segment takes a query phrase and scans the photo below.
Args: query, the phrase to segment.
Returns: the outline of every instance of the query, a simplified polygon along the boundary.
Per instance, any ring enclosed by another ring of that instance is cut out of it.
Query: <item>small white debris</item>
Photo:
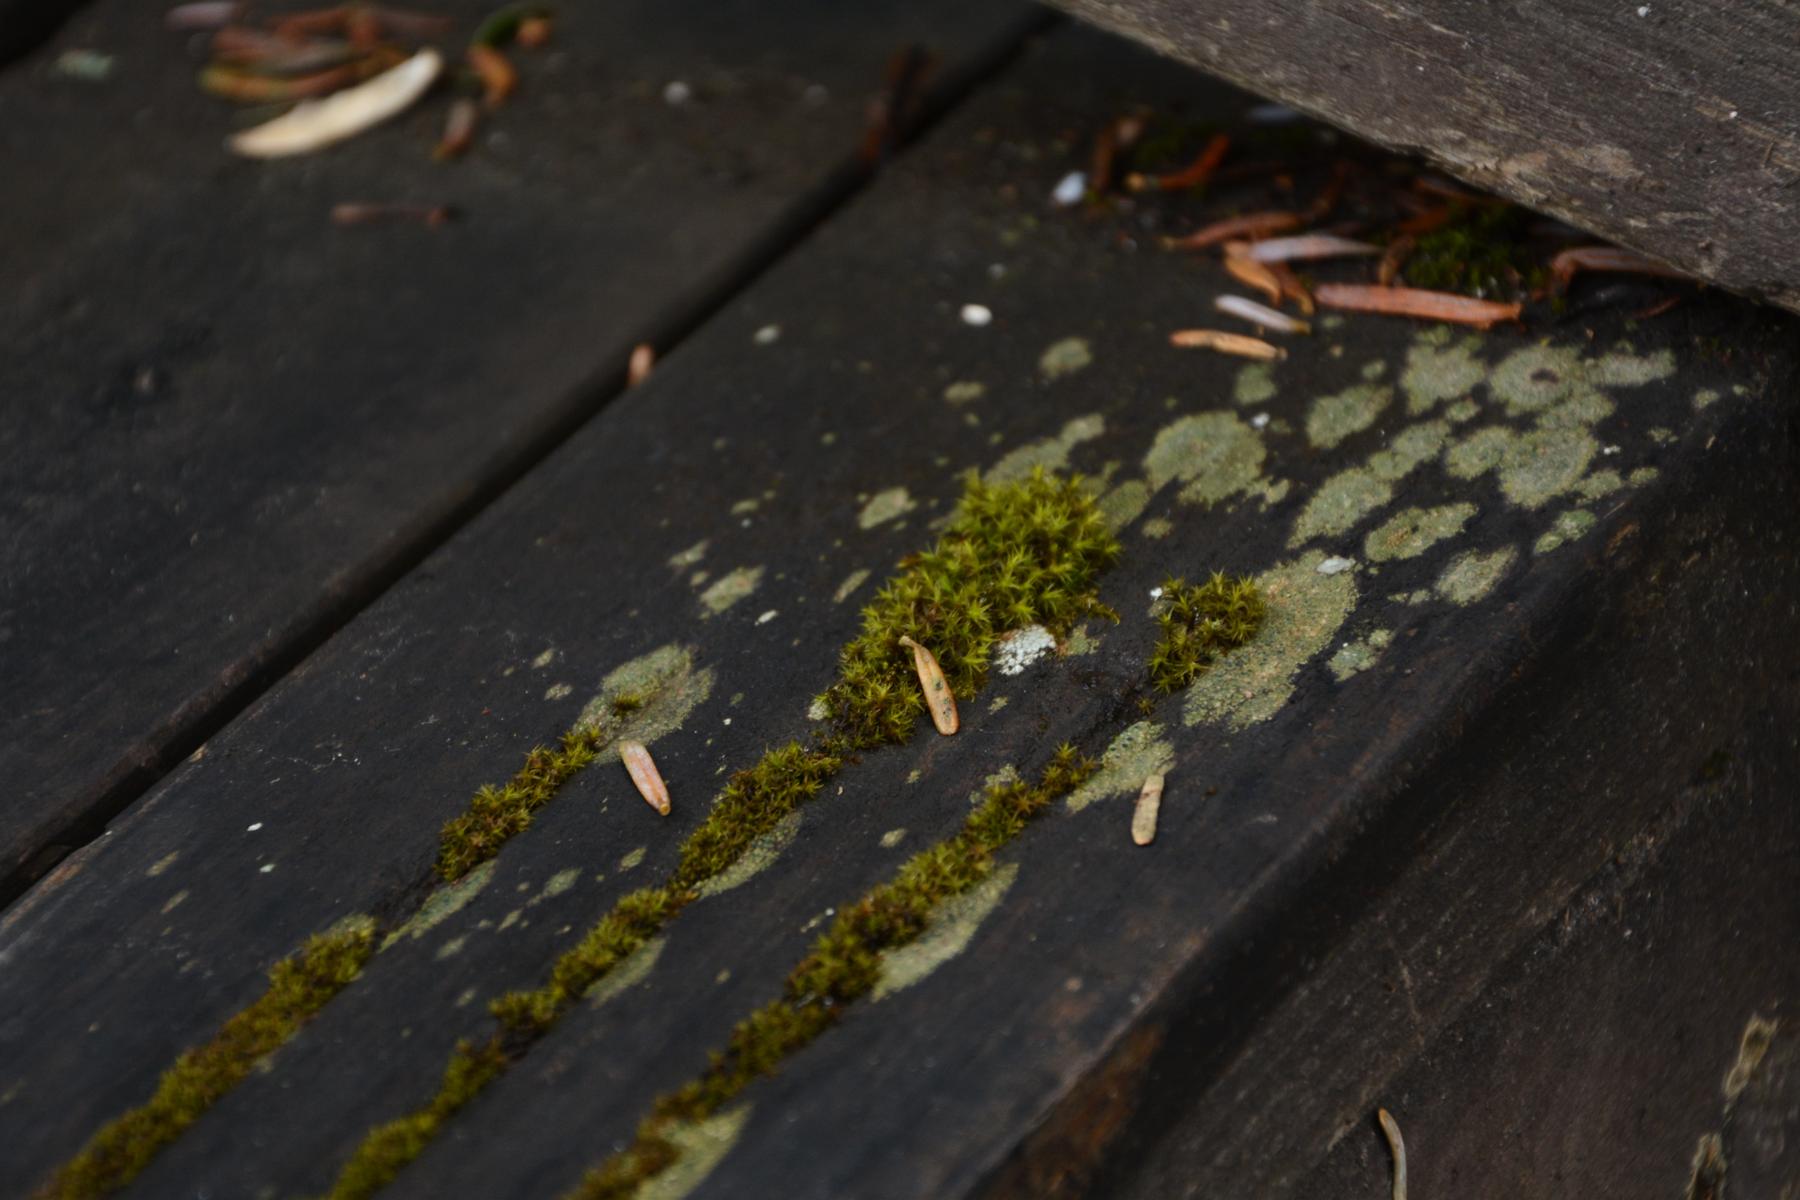
[[[778,614],[778,610],[768,610],[759,615],[755,623],[759,625],[765,624],[774,619]]]
[[[1254,106],[1246,112],[1247,119],[1253,123],[1271,125],[1292,123],[1304,119],[1303,114],[1285,105],[1270,103]]]
[[[809,720],[818,721],[824,720],[830,716],[830,708],[823,696],[813,698],[806,714]]]
[[[995,645],[993,661],[1001,674],[1010,676],[1019,674],[1056,647],[1056,640],[1049,630],[1040,625],[1032,625],[1007,633]]]
[[[287,112],[263,124],[238,132],[226,142],[235,153],[258,158],[275,158],[311,152],[354,135],[395,116],[424,95],[443,69],[443,59],[434,49],[425,48],[407,60],[365,82],[320,99],[303,101]]]
[[[758,329],[753,336],[753,341],[756,345],[763,346],[771,345],[780,339],[782,331],[778,324],[768,324]]]
[[[1134,844],[1145,847],[1154,841],[1165,780],[1164,774],[1149,774],[1143,785],[1135,806],[1131,826],[1131,833]]]
[[[1351,569],[1355,565],[1354,560],[1339,556],[1331,556],[1320,562],[1316,569],[1319,574],[1332,576]]]
[[[1604,446],[1601,451],[1602,455],[1610,456],[1619,454],[1622,448],[1617,444]]]
[[[548,701],[556,701],[562,699],[573,693],[573,686],[565,681],[554,684],[545,691],[544,698]]]
[[[998,262],[988,264],[987,273],[990,279],[997,281],[1004,278],[1007,273],[1007,269],[1005,265]]]
[[[693,94],[691,86],[684,81],[674,80],[665,85],[662,95],[665,102],[670,105],[679,107],[691,100]]]
[[[1257,430],[1263,430],[1270,424],[1271,418],[1270,414],[1266,413],[1259,413],[1252,417],[1250,424]]]
[[[273,872],[275,868],[275,863],[264,863],[259,869],[260,873],[268,874]]]
[[[1150,589],[1149,594],[1152,600],[1156,600],[1162,597],[1164,589],[1160,586]]]
[[[1651,10],[1651,6],[1646,4],[1638,7],[1636,11],[1637,15],[1641,18],[1647,17]]]
[[[1085,172],[1073,171],[1064,176],[1057,184],[1052,193],[1052,202],[1062,207],[1072,206],[1080,202],[1086,192],[1087,182]]]
[[[972,303],[963,305],[960,311],[960,316],[963,323],[972,327],[984,327],[990,324],[993,319],[992,311],[987,306]]]
[[[248,825],[246,829],[247,832],[256,832],[263,828],[263,823],[259,821]]]

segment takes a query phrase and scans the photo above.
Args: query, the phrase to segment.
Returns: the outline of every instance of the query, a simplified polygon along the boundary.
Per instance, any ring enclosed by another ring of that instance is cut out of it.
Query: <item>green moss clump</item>
[[[611,712],[615,718],[622,719],[642,709],[647,702],[646,698],[636,693],[624,693],[612,698],[610,705]]]
[[[1542,287],[1547,277],[1542,265],[1534,261],[1525,238],[1530,215],[1525,210],[1505,205],[1483,205],[1464,209],[1442,228],[1421,236],[1401,269],[1407,283],[1415,287],[1455,292],[1479,298],[1512,298]]]
[[[849,1006],[873,991],[881,975],[880,955],[919,938],[938,906],[978,884],[992,872],[996,854],[1046,808],[1088,779],[1098,765],[1064,744],[1033,784],[1019,780],[994,786],[955,835],[911,857],[892,878],[843,910],[786,979],[782,995],[740,1021],[700,1077],[654,1101],[631,1146],[600,1164],[570,1195],[570,1200],[626,1200],[679,1157],[669,1134],[673,1126],[713,1116],[758,1078],[774,1073],[784,1060],[836,1023]]]
[[[365,918],[351,922],[339,931],[311,937],[299,952],[273,965],[265,994],[229,1019],[208,1043],[183,1053],[161,1079],[151,1099],[108,1123],[39,1191],[41,1197],[74,1200],[107,1195],[128,1185],[159,1152],[251,1072],[257,1062],[280,1047],[355,977],[374,950],[374,923]]]
[[[481,787],[463,813],[447,822],[442,829],[436,869],[443,882],[455,882],[479,865],[496,856],[506,841],[529,827],[537,810],[547,804],[567,781],[594,761],[607,738],[598,728],[578,728],[563,735],[558,750],[540,746],[529,752],[523,766],[505,785]]]
[[[838,681],[823,695],[831,720],[809,746],[795,742],[770,750],[753,766],[735,773],[703,822],[683,844],[677,866],[664,883],[626,895],[553,965],[548,980],[538,988],[508,992],[489,1006],[501,1029],[487,1045],[503,1054],[491,1074],[447,1072],[438,1092],[424,1107],[372,1131],[342,1170],[329,1200],[361,1200],[382,1186],[427,1145],[446,1119],[547,1032],[578,999],[696,898],[702,885],[735,864],[755,840],[824,788],[852,753],[908,739],[924,706],[904,635],[932,648],[955,692],[968,697],[984,679],[992,646],[1004,631],[1036,623],[1065,634],[1083,616],[1112,613],[1096,599],[1096,580],[1120,549],[1079,479],[1059,480],[1038,469],[1022,481],[991,486],[971,475],[956,516],[936,546],[912,558],[863,611],[863,632],[841,653]],[[970,886],[987,873],[986,856],[1040,807],[1028,788],[987,805],[970,819],[982,823],[953,848],[925,852],[857,936],[884,931],[909,941],[923,923],[905,914]],[[523,825],[569,773],[592,759],[593,744],[570,742],[561,754],[548,752],[477,810],[458,818],[458,844],[491,853]],[[810,1007],[755,1016],[731,1078],[748,1079],[818,1033],[820,1012]],[[861,957],[855,940],[843,943],[822,978],[850,999],[873,986],[874,959]],[[655,1173],[671,1161],[655,1138],[641,1139],[630,1160]],[[1071,752],[1054,763],[1040,787],[1053,787],[1076,769]],[[861,974],[839,972],[846,954]]]
[[[1150,682],[1163,693],[1178,690],[1203,674],[1221,655],[1251,640],[1262,626],[1266,611],[1263,597],[1253,578],[1231,578],[1217,572],[1206,582],[1195,586],[1171,577],[1163,586],[1164,610],[1157,616],[1162,635],[1149,660]]]
[[[932,650],[956,696],[967,698],[984,682],[993,643],[1006,631],[1039,623],[1061,637],[1081,618],[1098,613],[1117,619],[1097,598],[1093,588],[1100,573],[1116,559],[1120,547],[1078,480],[1055,479],[1039,468],[1021,482],[990,486],[970,475],[959,511],[936,547],[907,561],[905,571],[887,584],[863,611],[863,632],[842,653],[838,680],[820,699],[854,750],[907,739],[924,707],[909,654],[897,640],[906,635]]]

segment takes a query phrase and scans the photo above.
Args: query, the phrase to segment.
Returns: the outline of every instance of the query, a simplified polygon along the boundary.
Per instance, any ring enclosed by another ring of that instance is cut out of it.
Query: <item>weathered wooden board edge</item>
[[[525,421],[482,462],[395,522],[388,534],[362,557],[321,582],[317,594],[213,675],[210,682],[146,725],[86,790],[45,821],[16,860],[0,862],[0,910],[11,904],[74,850],[92,841],[165,775],[244,710],[534,468],[625,389],[629,352],[623,344],[595,363],[581,383]],[[857,150],[827,168],[757,237],[691,284],[673,303],[647,315],[639,337],[665,356],[874,179],[885,155],[918,138],[1058,18],[1047,10],[1029,9],[1010,22],[997,37],[935,70],[909,107],[892,115],[884,142]],[[57,9],[56,23],[80,6],[10,0],[25,9]],[[0,21],[10,16],[11,8],[0,6]]]
[[[1466,1020],[1490,981],[1553,929],[1581,893],[1600,886],[1625,858],[1647,856],[1702,808],[1771,801],[1800,777],[1800,757],[1746,766],[1746,727],[1791,685],[1795,640],[1791,610],[1772,602],[1800,579],[1791,545],[1800,380],[1790,378],[1771,388],[1780,403],[1719,435],[1759,451],[1722,486],[1696,467],[1652,508],[1624,513],[1595,542],[1605,576],[1593,590],[1571,597],[1550,627],[1532,631],[1533,651],[1503,691],[1461,714],[1461,736],[1440,746],[1361,828],[1340,831],[1323,867],[1233,968],[1230,995],[1185,976],[1154,999],[969,1196],[989,1200],[1055,1196],[1308,1195],[1317,1168],[1348,1130],[1371,1118],[1384,1086],[1406,1074],[1426,1044]],[[1763,874],[1733,884],[1778,899],[1787,882]],[[1768,914],[1800,934],[1800,910]],[[1733,982],[1728,963],[1708,962],[1722,987]],[[1667,1054],[1707,1052],[1697,1044],[1666,1048]],[[1544,803],[1564,792],[1567,809]]]
[[[1293,0],[1246,6],[1214,0],[1056,0],[1061,8],[1400,152],[1420,153],[1460,177],[1748,297],[1800,311],[1800,67],[1792,9],[1766,2],[1708,6],[1703,0],[1658,0],[1656,4],[1491,6],[1447,0],[1356,0],[1327,6]]]

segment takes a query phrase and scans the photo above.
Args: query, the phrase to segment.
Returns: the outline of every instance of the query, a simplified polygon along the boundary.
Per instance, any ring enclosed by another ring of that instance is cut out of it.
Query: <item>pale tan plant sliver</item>
[[[412,57],[364,83],[319,100],[304,102],[279,117],[232,136],[226,144],[235,152],[251,157],[276,158],[312,152],[357,134],[406,110],[424,94],[442,71],[442,57],[428,47]]]
[[[669,815],[672,806],[668,789],[660,774],[648,749],[641,741],[624,740],[618,743],[618,752],[636,788],[650,806],[663,816]]]
[[[928,649],[907,636],[901,636],[898,642],[912,650],[916,669],[934,725],[940,734],[946,736],[955,734],[961,725],[953,692],[943,674],[935,655]]]

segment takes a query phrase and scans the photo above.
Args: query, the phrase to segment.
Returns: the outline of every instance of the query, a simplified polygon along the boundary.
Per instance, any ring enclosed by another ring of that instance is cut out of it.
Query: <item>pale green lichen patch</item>
[[[1455,337],[1447,326],[1436,326],[1420,334],[1410,347],[1400,381],[1401,388],[1407,398],[1407,412],[1415,416],[1426,412],[1443,401],[1464,398],[1486,378],[1487,369],[1477,356],[1481,339],[1472,335]],[[1475,407],[1470,400],[1470,416]]]
[[[1097,414],[1089,414],[1069,420],[1057,435],[1029,443],[1009,453],[986,472],[984,479],[990,486],[1021,481],[1029,477],[1035,468],[1058,472],[1067,470],[1069,457],[1075,447],[1099,437],[1105,432],[1104,418]]]
[[[857,522],[860,529],[868,530],[912,511],[918,506],[904,486],[887,489],[872,496],[858,513]]]
[[[1320,449],[1330,449],[1357,433],[1372,426],[1394,398],[1393,387],[1371,383],[1363,383],[1315,400],[1309,410],[1306,422],[1306,433],[1311,444]]]
[[[703,539],[693,545],[669,557],[667,561],[669,566],[677,570],[684,570],[697,564],[702,560],[711,543],[708,539]]]
[[[1460,554],[1445,567],[1436,584],[1436,595],[1458,605],[1473,604],[1489,595],[1512,566],[1518,556],[1515,548],[1508,546],[1490,552],[1466,551]]]
[[[1583,498],[1589,500],[1601,499],[1622,489],[1625,485],[1625,481],[1616,470],[1608,468],[1592,472],[1578,481],[1573,490]]]
[[[1232,412],[1219,410],[1182,417],[1159,431],[1144,461],[1145,474],[1153,492],[1174,481],[1183,484],[1179,497],[1184,503],[1217,504],[1233,496],[1250,493],[1259,483],[1266,451],[1260,434]]]
[[[177,850],[161,857],[147,868],[145,873],[147,877],[156,877],[163,873],[179,859],[181,852]]]
[[[574,888],[579,881],[583,868],[575,867],[559,871],[552,875],[532,902],[539,903],[561,896]]]
[[[1695,411],[1701,411],[1720,399],[1720,393],[1715,389],[1707,388],[1697,390],[1692,399],[1692,404]]]
[[[1501,489],[1508,499],[1523,508],[1537,508],[1579,487],[1600,446],[1583,428],[1540,428],[1522,432],[1506,426],[1487,426],[1475,431],[1446,450],[1445,467],[1454,478],[1471,479],[1489,471],[1497,474]]]
[[[739,567],[717,580],[703,592],[699,598],[703,611],[702,616],[715,616],[752,594],[760,586],[764,573],[764,567]]]
[[[847,576],[834,593],[833,598],[834,603],[842,603],[857,591],[872,576],[869,569],[857,569]]]
[[[881,847],[885,849],[891,849],[897,847],[906,836],[908,831],[905,827],[899,827],[886,831],[879,840]]]
[[[1539,555],[1551,552],[1565,544],[1579,539],[1592,529],[1596,523],[1596,516],[1588,509],[1574,508],[1558,514],[1549,529],[1536,540],[1533,547],[1534,554]]]
[[[1240,407],[1251,407],[1261,405],[1272,399],[1278,393],[1273,376],[1273,363],[1257,362],[1241,368],[1234,383],[1233,402]]]
[[[1048,380],[1054,380],[1078,371],[1090,365],[1093,360],[1092,350],[1085,339],[1078,337],[1070,337],[1055,342],[1044,351],[1039,360],[1039,372]]]
[[[1185,724],[1222,723],[1237,731],[1273,717],[1291,698],[1299,670],[1332,642],[1355,606],[1358,591],[1352,570],[1322,575],[1318,569],[1326,556],[1314,551],[1267,571],[1256,579],[1266,604],[1266,617],[1260,633],[1249,643],[1224,657],[1187,689],[1183,713]]]
[[[1063,651],[1066,656],[1084,656],[1094,653],[1101,644],[1102,638],[1100,634],[1090,632],[1087,622],[1075,628],[1070,634]]]
[[[1372,562],[1400,560],[1416,557],[1440,542],[1458,535],[1477,511],[1475,505],[1465,502],[1428,508],[1411,507],[1400,511],[1367,535],[1364,542],[1364,556]]]
[[[636,1200],[683,1200],[702,1184],[723,1160],[740,1138],[751,1109],[750,1105],[744,1105],[698,1121],[678,1124],[662,1135],[676,1148],[678,1156],[667,1169],[643,1182],[635,1191]]]
[[[467,906],[491,884],[497,863],[491,859],[475,867],[456,882],[437,887],[411,918],[384,938],[380,948],[385,950],[403,937],[418,939]]]
[[[711,697],[716,675],[710,668],[696,668],[691,647],[670,643],[626,662],[602,677],[600,689],[584,707],[575,724],[576,731],[596,731],[605,738],[596,748],[595,761],[605,763],[618,760],[617,741],[628,738],[649,745],[682,726],[697,707]]]
[[[965,950],[982,924],[998,906],[1016,879],[1019,869],[1017,863],[1007,863],[996,868],[984,881],[939,905],[924,933],[915,941],[879,954],[880,978],[870,995],[875,1001],[919,983]]]
[[[1392,632],[1386,629],[1376,628],[1362,638],[1344,643],[1327,662],[1327,666],[1337,681],[1341,683],[1374,665],[1380,654],[1392,642]]]
[[[464,934],[448,939],[440,945],[434,955],[434,960],[443,961],[455,956],[460,953],[467,943],[468,935]]]
[[[1393,498],[1396,484],[1423,463],[1441,453],[1450,428],[1445,421],[1429,421],[1409,426],[1393,437],[1388,444],[1371,456],[1366,465],[1340,471],[1321,484],[1297,517],[1288,545],[1293,549],[1319,536],[1336,536],[1346,532]]]
[[[986,393],[986,385],[977,381],[956,381],[946,386],[943,393],[945,400],[954,405],[970,403],[981,399]]]
[[[1097,771],[1067,797],[1066,803],[1070,812],[1077,814],[1098,801],[1121,796],[1136,796],[1150,774],[1167,774],[1174,765],[1174,747],[1164,737],[1164,726],[1152,721],[1140,721],[1128,727],[1114,738],[1103,755]]]
[[[1103,494],[1097,501],[1097,507],[1102,518],[1115,533],[1122,530],[1138,518],[1148,506],[1150,498],[1150,488],[1144,481],[1134,479],[1124,481]]]
[[[1514,417],[1566,411],[1552,422],[1567,425],[1595,421],[1609,414],[1613,404],[1597,391],[1601,388],[1637,386],[1667,378],[1676,370],[1673,354],[1665,350],[1643,357],[1620,348],[1592,359],[1583,358],[1581,345],[1557,346],[1542,344],[1516,350],[1499,363],[1489,380],[1489,391]]]
[[[639,846],[628,852],[619,860],[617,869],[622,872],[631,870],[643,862],[647,854],[648,846]]]
[[[771,866],[793,844],[804,818],[804,811],[796,809],[785,816],[770,829],[754,838],[740,857],[722,871],[703,882],[695,891],[699,897],[715,896],[741,886]]]
[[[583,994],[583,998],[593,1007],[598,1008],[647,979],[658,961],[667,941],[667,937],[659,936],[650,939],[624,957],[612,971],[595,982]]]
[[[1140,532],[1144,537],[1152,539],[1161,539],[1167,537],[1173,530],[1173,521],[1163,517],[1154,517],[1144,521]]]

